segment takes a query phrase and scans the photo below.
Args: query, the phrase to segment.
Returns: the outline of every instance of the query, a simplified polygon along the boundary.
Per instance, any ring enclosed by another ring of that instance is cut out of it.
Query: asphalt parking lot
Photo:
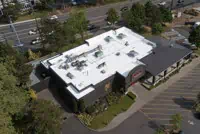
[[[144,106],[141,110],[149,119],[154,121],[159,124],[162,125],[171,126],[170,122],[171,116],[177,113],[180,113],[183,117],[183,121],[184,125],[188,126],[186,125],[195,126],[200,125],[200,121],[195,118],[191,110],[195,100],[196,100],[197,96],[200,91],[200,64],[199,64],[185,76],[168,87],[168,89],[163,92],[151,101]],[[190,133],[193,134],[197,134],[195,133]]]

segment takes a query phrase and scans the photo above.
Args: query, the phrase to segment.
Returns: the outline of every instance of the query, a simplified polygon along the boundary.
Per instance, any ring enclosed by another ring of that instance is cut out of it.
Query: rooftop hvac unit
[[[137,54],[138,53],[133,50],[131,50],[128,54],[129,57],[135,57]]]
[[[102,75],[103,74],[107,72],[105,70],[101,70]]]
[[[74,77],[70,72],[65,75],[71,79],[75,78]]]
[[[97,58],[102,56],[103,54],[103,52],[102,51],[98,51],[96,52],[95,53],[95,57],[97,57]]]
[[[129,45],[128,41],[126,41],[125,46],[128,46]]]
[[[109,43],[112,39],[112,37],[110,36],[108,36],[104,38],[105,41]]]
[[[99,69],[105,66],[107,64],[104,62],[100,64],[96,67]]]
[[[122,39],[126,37],[126,35],[122,33],[118,34],[117,37],[118,39]]]

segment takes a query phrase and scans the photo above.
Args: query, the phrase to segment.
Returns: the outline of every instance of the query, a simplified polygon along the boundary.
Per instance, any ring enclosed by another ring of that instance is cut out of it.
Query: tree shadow
[[[166,127],[163,125],[162,125],[159,123],[155,121],[152,120],[148,122],[148,126],[154,130],[155,130],[155,131],[159,129],[163,129],[163,131]]]
[[[192,110],[195,103],[195,101],[190,99],[187,99],[183,97],[179,98],[174,98],[173,101],[182,108],[189,110]]]
[[[58,88],[56,85],[55,80],[54,82],[53,78],[50,78],[49,85],[48,91],[49,90],[50,91],[54,98],[59,104],[63,109],[65,112],[69,113],[73,113],[69,107],[64,103],[63,98],[62,99],[59,93]]]

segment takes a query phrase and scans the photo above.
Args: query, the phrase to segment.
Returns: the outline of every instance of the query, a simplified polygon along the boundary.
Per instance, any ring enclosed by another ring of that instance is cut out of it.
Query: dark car
[[[88,31],[94,30],[100,28],[98,26],[91,24],[89,24],[87,28]]]
[[[123,12],[128,10],[128,6],[125,6],[121,8],[120,11]]]

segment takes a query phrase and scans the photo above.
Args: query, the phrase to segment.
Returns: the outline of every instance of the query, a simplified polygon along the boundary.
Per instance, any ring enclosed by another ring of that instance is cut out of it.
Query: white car
[[[53,15],[53,17],[52,15],[50,19],[52,20],[57,19],[59,18],[55,15]]]
[[[28,32],[29,35],[33,35],[37,34],[37,29],[33,29]]]
[[[158,5],[162,6],[166,5],[166,4],[165,0],[164,2],[160,2]]]
[[[35,45],[41,43],[41,39],[42,38],[38,37],[37,38],[31,41],[31,45]]]

